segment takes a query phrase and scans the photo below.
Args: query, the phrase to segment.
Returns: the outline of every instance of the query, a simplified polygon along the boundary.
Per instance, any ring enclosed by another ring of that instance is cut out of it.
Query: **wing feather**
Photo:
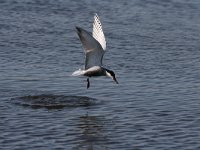
[[[106,42],[102,27],[100,20],[97,14],[96,13],[94,17],[93,30],[93,37],[99,42],[103,49],[104,51],[106,48]]]
[[[102,64],[102,60],[104,53],[104,51],[98,41],[85,30],[81,28],[77,27],[76,27],[78,35],[80,39],[80,41],[81,41],[84,48],[86,57],[85,64],[85,69],[88,69],[94,66],[101,66]]]
[[[94,66],[102,66],[102,62],[103,56],[105,52],[104,50],[106,49],[106,43],[101,23],[97,14],[95,14],[94,19],[93,27],[93,31],[92,36],[90,33],[83,29],[78,27],[76,27],[77,33],[84,48],[86,56],[85,65],[85,69],[88,69]]]

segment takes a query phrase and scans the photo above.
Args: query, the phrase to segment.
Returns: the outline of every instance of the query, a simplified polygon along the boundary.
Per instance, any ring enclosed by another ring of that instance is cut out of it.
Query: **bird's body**
[[[90,77],[95,76],[93,77],[98,76],[106,76],[106,72],[104,68],[99,66],[95,66],[93,67],[92,67],[86,70],[84,74],[86,76]]]
[[[92,35],[82,28],[76,27],[77,33],[81,41],[84,48],[86,57],[85,62],[85,69],[80,69],[76,71],[71,75],[76,76],[80,76],[80,75],[88,77],[87,82],[88,82],[87,87],[88,89],[90,86],[89,77],[99,76],[108,76],[112,78],[116,83],[118,83],[115,77],[115,75],[113,71],[107,69],[102,66],[102,61],[104,53],[105,53],[106,45],[105,37],[103,32],[101,23],[98,16],[97,17],[97,13],[94,17],[93,30],[93,35]]]

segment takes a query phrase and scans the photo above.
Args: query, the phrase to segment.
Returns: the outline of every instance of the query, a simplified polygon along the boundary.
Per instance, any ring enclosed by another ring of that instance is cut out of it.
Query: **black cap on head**
[[[118,82],[115,76],[115,73],[111,70],[106,69],[106,70],[111,76],[114,81],[118,84]]]

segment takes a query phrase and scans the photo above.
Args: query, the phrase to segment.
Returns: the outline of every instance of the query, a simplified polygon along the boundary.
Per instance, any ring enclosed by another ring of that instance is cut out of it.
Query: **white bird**
[[[106,42],[105,37],[103,32],[101,23],[99,18],[97,14],[95,14],[94,19],[93,27],[93,31],[92,35],[85,30],[79,27],[76,27],[77,33],[83,46],[85,53],[86,57],[85,62],[85,69],[80,69],[76,71],[71,75],[74,76],[87,76],[87,88],[91,87],[90,86],[90,84],[89,77],[100,76],[106,76],[111,77],[118,85],[118,81],[116,80],[114,72],[103,67],[102,64],[103,55],[104,55],[106,48]]]

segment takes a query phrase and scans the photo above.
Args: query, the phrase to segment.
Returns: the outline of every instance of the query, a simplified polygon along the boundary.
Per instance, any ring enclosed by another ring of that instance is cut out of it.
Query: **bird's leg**
[[[87,80],[87,90],[90,86],[90,82],[88,77]]]

